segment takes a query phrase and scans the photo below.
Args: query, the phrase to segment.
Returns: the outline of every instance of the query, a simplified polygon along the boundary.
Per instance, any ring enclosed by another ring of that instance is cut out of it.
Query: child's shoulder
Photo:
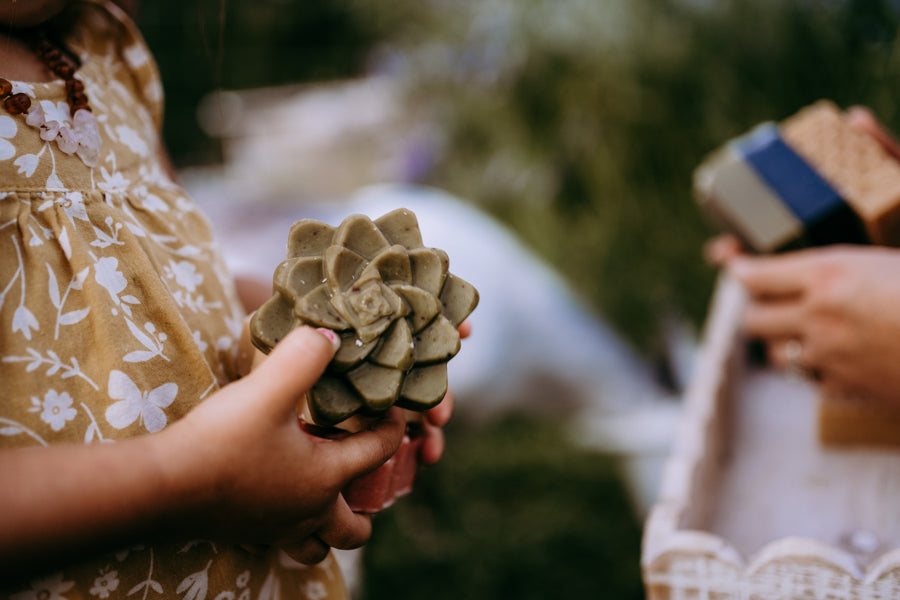
[[[126,47],[136,44],[144,43],[131,17],[114,2],[107,0],[82,0],[70,6],[71,13],[67,13],[66,17],[73,26],[71,35],[84,46],[85,50],[100,52],[107,50],[109,44],[113,43],[117,46]]]
[[[107,72],[113,78],[125,78],[129,85],[134,85],[142,103],[148,108],[158,127],[162,118],[162,87],[157,65],[137,26],[128,14],[114,2],[107,0],[83,0],[72,7],[75,12],[71,15],[73,27],[70,33],[70,43],[84,56],[99,58],[97,68],[105,69],[111,64],[125,65],[124,73],[114,67],[115,73]]]

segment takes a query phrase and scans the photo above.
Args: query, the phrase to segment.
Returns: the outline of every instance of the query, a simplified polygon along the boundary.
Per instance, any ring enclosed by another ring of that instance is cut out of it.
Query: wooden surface
[[[900,451],[889,449],[831,449],[819,445],[816,428],[816,391],[811,384],[771,370],[748,367],[737,325],[744,300],[741,288],[727,278],[719,284],[692,384],[685,397],[681,428],[673,451],[664,469],[660,495],[647,520],[641,560],[649,599],[795,598],[862,599],[900,598]]]

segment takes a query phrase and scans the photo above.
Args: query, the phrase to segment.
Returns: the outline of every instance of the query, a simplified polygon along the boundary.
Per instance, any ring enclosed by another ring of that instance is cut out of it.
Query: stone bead
[[[23,114],[27,112],[31,105],[31,100],[29,96],[23,93],[18,93],[7,97],[4,101],[4,106],[9,113],[15,115]]]

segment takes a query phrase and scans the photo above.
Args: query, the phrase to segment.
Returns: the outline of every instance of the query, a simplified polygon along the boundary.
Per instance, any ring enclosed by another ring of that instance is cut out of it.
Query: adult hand
[[[856,246],[833,246],[764,257],[734,256],[726,262],[728,269],[747,289],[751,299],[743,318],[743,325],[748,335],[766,341],[771,362],[780,367],[798,366],[815,375],[826,389],[841,394],[857,394],[874,399],[900,401],[900,329],[900,277],[900,250],[878,247]]]
[[[772,256],[746,257],[736,237],[724,235],[712,240],[705,248],[706,258],[714,264],[728,268],[747,288],[751,300],[744,317],[744,326],[748,334],[766,341],[769,358],[776,366],[801,368],[819,379],[826,389],[841,394],[857,394],[881,400],[900,401],[900,377],[894,366],[900,357],[900,286],[893,275],[900,266],[900,250],[865,246],[816,248]],[[900,145],[868,108],[856,106],[847,110],[847,117],[851,125],[875,139],[890,155],[900,159]]]
[[[372,533],[369,517],[352,512],[339,492],[349,481],[377,468],[396,452],[403,437],[404,423],[399,409],[392,409],[370,429],[327,443],[316,443],[299,428],[295,405],[321,375],[336,350],[333,339],[305,326],[292,331],[247,377],[225,387],[185,417],[158,435],[166,437],[164,462],[173,465],[172,485],[184,490],[186,504],[179,512],[182,521],[201,535],[244,543],[277,545],[298,561],[310,564],[323,560],[331,547],[346,549],[361,546]]]

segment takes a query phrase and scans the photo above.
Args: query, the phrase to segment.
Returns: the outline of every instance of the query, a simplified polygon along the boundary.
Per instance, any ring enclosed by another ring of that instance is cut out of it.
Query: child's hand
[[[380,466],[398,449],[405,429],[399,409],[392,409],[374,428],[326,444],[316,443],[299,428],[295,404],[321,375],[336,350],[327,336],[305,326],[289,334],[250,375],[222,389],[183,419],[158,435],[169,437],[166,452],[172,466],[172,485],[182,486],[188,503],[182,516],[189,524],[200,525],[200,535],[237,542],[280,546],[296,560],[312,564],[325,558],[330,547],[347,549],[361,546],[372,533],[369,517],[351,512],[340,492],[347,482]]]

